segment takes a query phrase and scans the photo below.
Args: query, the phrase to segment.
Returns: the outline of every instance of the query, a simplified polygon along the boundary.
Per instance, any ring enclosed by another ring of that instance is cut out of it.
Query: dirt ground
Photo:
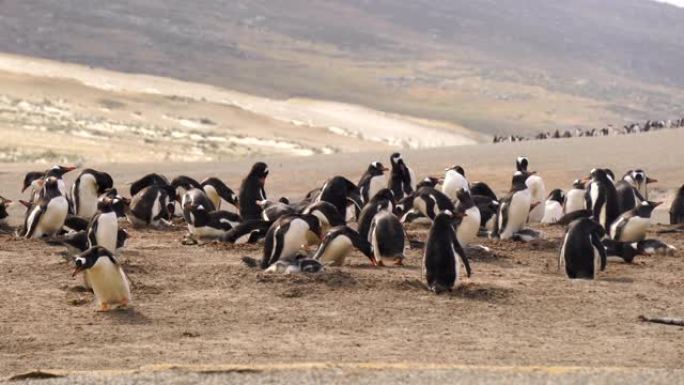
[[[610,260],[606,272],[594,281],[570,281],[555,271],[562,229],[543,226],[544,240],[531,244],[481,240],[494,251],[492,256],[472,255],[473,276],[460,282],[453,294],[436,296],[423,288],[420,266],[421,250],[407,250],[407,266],[399,268],[372,268],[358,252],[343,266],[320,274],[291,276],[263,274],[240,265],[240,255],[260,256],[261,247],[221,245],[185,246],[180,243],[186,229],[181,226],[168,231],[134,230],[122,260],[132,282],[133,307],[126,311],[95,313],[91,293],[84,292],[61,255],[62,248],[0,234],[0,377],[39,368],[75,370],[132,369],[161,364],[260,364],[319,362],[342,363],[419,363],[471,365],[525,365],[666,368],[681,368],[684,357],[684,328],[639,322],[638,315],[684,317],[684,236],[657,236],[681,250],[673,256],[638,257],[633,265]],[[407,152],[405,157],[419,175],[438,174],[453,163],[463,164],[471,181],[486,180],[498,191],[507,190],[515,156],[530,155],[531,167],[545,177],[547,188],[565,187],[593,167],[610,166],[620,175],[628,168],[641,166],[660,181],[652,196],[670,202],[673,189],[684,182],[684,154],[679,147],[684,141],[682,130],[615,138],[584,138],[562,141],[476,146]],[[337,173],[357,179],[370,159],[387,159],[389,154],[363,154],[267,159],[272,171],[266,188],[270,195],[298,197]],[[222,163],[111,164],[87,165],[112,172],[118,187],[151,170],[173,176],[183,173],[199,178],[215,174],[235,187],[253,159]],[[0,175],[0,193],[16,200],[23,173],[46,165],[8,164]],[[410,237],[425,239],[427,227],[410,227]],[[13,223],[20,220],[21,210],[13,208]]]

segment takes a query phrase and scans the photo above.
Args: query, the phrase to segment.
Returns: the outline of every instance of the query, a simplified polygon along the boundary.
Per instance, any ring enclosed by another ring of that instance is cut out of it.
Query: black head
[[[369,165],[368,172],[372,174],[373,175],[378,175],[382,174],[386,171],[388,171],[388,167],[387,169],[382,163],[378,161],[374,161]]]
[[[632,210],[638,216],[644,218],[650,218],[655,208],[664,202],[642,201]]]
[[[577,179],[573,181],[572,187],[575,189],[582,189],[582,190],[586,188],[585,183],[586,182],[580,179]]]
[[[22,190],[21,191],[22,193],[31,186],[33,182],[39,180],[43,178],[45,174],[44,172],[34,171],[35,172],[30,172],[26,174],[24,179],[23,182]]]
[[[612,181],[609,177],[609,175],[606,170],[608,169],[597,168],[595,168],[591,170],[590,175],[591,179],[596,182],[605,183],[612,183]]]
[[[181,175],[174,178],[171,183],[171,184],[175,191],[179,188],[181,188],[187,191],[193,188],[201,189],[201,185],[194,179],[185,175]]]
[[[560,189],[555,189],[551,191],[551,192],[548,196],[547,200],[553,200],[562,204],[564,200],[564,195],[562,190]]]
[[[99,258],[104,257],[110,258],[111,261],[116,264],[116,260],[111,253],[105,248],[101,246],[95,246],[80,254],[76,257],[74,261],[75,265],[75,269],[72,276],[75,276],[79,273],[85,270],[92,268],[95,264]]]
[[[392,154],[391,153],[390,160],[391,164],[394,166],[399,164],[403,162],[402,158],[400,153],[396,152]]]
[[[265,180],[269,173],[269,170],[267,164],[263,162],[256,162],[252,167],[248,175],[248,178],[255,178],[262,181],[262,185],[265,181]]]
[[[76,167],[74,166],[66,166],[56,165],[46,171],[45,173],[45,177],[55,177],[59,179],[61,179],[63,176],[65,174],[76,169]]]
[[[519,156],[516,160],[516,170],[526,172],[528,169],[529,161],[527,157],[525,156]]]
[[[394,194],[390,189],[386,188],[382,188],[372,197],[369,203],[373,203],[378,202],[382,200],[386,200],[392,202],[394,201]]]
[[[606,234],[605,229],[597,222],[590,218],[586,217],[581,218],[577,219],[570,224],[570,227],[577,229],[581,231],[586,234],[595,233],[599,238],[603,238]]]
[[[434,219],[433,226],[448,226],[452,227],[457,226],[462,222],[463,217],[468,216],[463,212],[453,212],[450,210],[444,210],[437,214]]]
[[[439,184],[439,178],[433,177],[427,177],[417,184],[416,189],[417,190],[421,188],[422,187],[429,187],[433,188]]]
[[[527,188],[526,181],[526,180],[533,174],[525,171],[516,171],[513,176],[512,179],[512,186],[511,191],[519,191],[523,190]]]
[[[453,170],[465,177],[465,172],[463,168],[459,165],[455,165],[451,167],[450,167],[444,170],[447,171]]]
[[[42,184],[43,196],[49,198],[61,195],[61,192],[59,191],[58,178],[56,177],[48,177],[40,181],[39,185]]]
[[[119,202],[119,200],[110,198],[105,196],[106,197],[99,198],[98,200],[97,207],[100,212],[104,213],[108,213],[114,211],[114,202]]]

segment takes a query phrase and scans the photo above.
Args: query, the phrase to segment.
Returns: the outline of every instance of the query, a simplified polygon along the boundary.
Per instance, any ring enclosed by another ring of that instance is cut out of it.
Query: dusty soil
[[[122,259],[133,284],[133,308],[104,314],[94,312],[91,293],[84,292],[61,255],[61,248],[0,234],[0,377],[37,368],[85,370],[137,368],[155,364],[257,364],[311,362],[404,362],[481,365],[548,365],[606,367],[681,367],[684,357],[684,328],[639,322],[639,314],[684,317],[684,255],[641,257],[632,265],[611,261],[605,273],[595,281],[570,282],[554,270],[562,230],[544,226],[545,240],[531,244],[482,240],[495,252],[490,256],[472,255],[473,277],[462,281],[451,295],[436,296],[423,288],[420,267],[421,250],[409,250],[405,268],[372,268],[357,254],[345,266],[310,276],[265,275],[240,265],[240,255],[260,256],[260,246],[235,247],[226,245],[181,246],[184,229],[180,226],[169,231],[135,230]],[[531,166],[545,176],[547,187],[567,187],[572,179],[585,175],[592,166],[611,166],[620,174],[630,167],[643,166],[650,175],[661,180],[653,196],[669,200],[673,189],[684,181],[681,130],[634,137],[580,139],[565,141],[478,146],[407,152],[406,157],[419,175],[434,174],[454,163],[463,163],[471,180],[487,180],[499,191],[507,190],[515,156],[524,153],[531,157]],[[267,188],[271,196],[288,195],[296,198],[328,177],[338,173],[357,179],[369,159],[387,159],[387,153],[267,159],[272,171]],[[155,170],[172,176],[182,173],[198,177],[215,174],[235,187],[252,159],[228,163],[104,164],[92,166],[110,171],[120,187],[143,173]],[[11,164],[0,175],[2,193],[16,199],[22,173],[45,165]],[[659,237],[684,250],[684,236]],[[411,227],[411,236],[423,240],[427,228]],[[22,212],[15,208],[14,224]]]

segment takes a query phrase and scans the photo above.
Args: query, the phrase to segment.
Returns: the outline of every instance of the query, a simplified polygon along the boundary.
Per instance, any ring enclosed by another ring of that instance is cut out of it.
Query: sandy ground
[[[82,291],[60,254],[61,248],[0,234],[0,377],[36,369],[91,370],[152,368],[159,364],[196,365],[228,364],[265,365],[314,362],[329,363],[400,363],[456,365],[652,368],[680,368],[684,359],[683,328],[639,322],[639,314],[684,317],[684,264],[681,251],[673,256],[639,257],[633,265],[612,261],[600,279],[592,282],[571,282],[555,272],[561,229],[544,227],[544,241],[525,245],[510,242],[482,240],[495,251],[491,256],[472,255],[473,277],[460,283],[452,295],[435,296],[423,288],[420,270],[421,250],[407,250],[407,267],[371,269],[363,257],[356,255],[343,267],[312,276],[265,275],[241,266],[239,256],[260,256],[260,246],[235,247],[227,245],[183,246],[180,242],[185,231],[181,226],[169,231],[135,230],[122,259],[133,284],[134,306],[131,310],[104,314],[93,312],[92,294]],[[545,177],[547,188],[565,187],[593,167],[609,166],[619,174],[638,165],[660,181],[652,196],[669,201],[674,189],[684,182],[684,154],[679,148],[684,141],[684,131],[673,130],[636,136],[472,146],[406,152],[405,157],[419,175],[438,175],[446,165],[463,164],[471,181],[486,180],[498,191],[507,190],[516,155],[528,154],[532,167]],[[272,197],[283,195],[297,197],[337,173],[357,179],[370,159],[386,160],[388,153],[364,153],[294,158],[265,158],[272,170],[266,189]],[[235,187],[253,159],[232,162],[208,163],[88,164],[111,172],[119,186],[147,172],[156,171],[170,175],[219,176]],[[0,175],[2,194],[18,199],[22,173],[40,166],[9,163]],[[684,250],[682,236],[662,236],[663,240]],[[410,237],[425,239],[426,227],[411,227]],[[13,208],[15,223],[21,211]]]

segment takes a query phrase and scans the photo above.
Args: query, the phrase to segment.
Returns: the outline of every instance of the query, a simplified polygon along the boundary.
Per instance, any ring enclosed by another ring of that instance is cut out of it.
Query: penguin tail
[[[258,261],[255,259],[251,257],[247,256],[243,256],[241,259],[242,261],[247,267],[252,268],[257,268],[259,265]]]

